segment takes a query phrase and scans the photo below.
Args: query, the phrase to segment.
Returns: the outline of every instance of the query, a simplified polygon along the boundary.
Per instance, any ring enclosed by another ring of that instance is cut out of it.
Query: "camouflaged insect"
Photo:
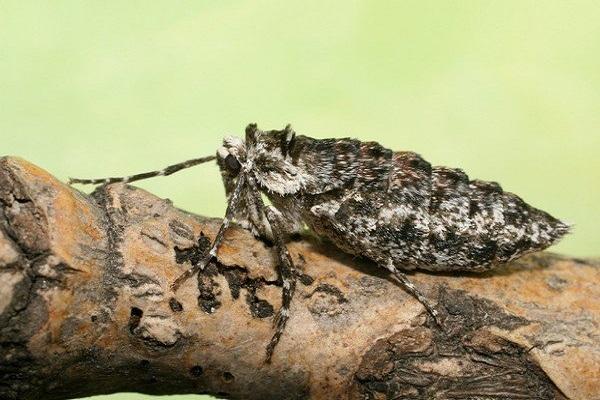
[[[345,252],[370,259],[389,271],[407,291],[417,298],[438,322],[438,311],[402,271],[416,269],[449,272],[483,271],[527,253],[546,248],[568,233],[569,226],[545,212],[532,207],[514,194],[505,191],[496,183],[470,179],[461,169],[433,166],[415,153],[406,151],[394,152],[375,142],[363,142],[353,139],[317,139],[296,135],[289,125],[284,130],[260,131],[254,123],[246,128],[245,140],[235,137],[225,138],[215,157],[205,157],[170,166],[165,169],[121,178],[93,179],[72,179],[72,183],[97,183],[130,182],[155,176],[169,175],[182,169],[216,159],[221,172],[228,200],[228,207],[220,229],[204,259],[175,281],[174,288],[201,269],[213,258],[232,219],[258,236],[270,239],[274,244],[278,254],[283,285],[282,306],[276,319],[275,333],[267,348],[267,361],[271,357],[287,322],[295,285],[293,264],[285,244],[285,237],[306,227],[328,239]],[[268,196],[273,206],[265,206],[261,194]]]

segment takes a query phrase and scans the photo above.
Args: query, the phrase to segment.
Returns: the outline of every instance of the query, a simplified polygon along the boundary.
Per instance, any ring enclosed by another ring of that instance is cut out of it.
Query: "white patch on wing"
[[[505,222],[503,210],[500,203],[500,205],[494,205],[494,207],[492,207],[492,213],[495,224],[496,223],[503,225],[505,224]]]
[[[532,233],[531,238],[532,241],[536,243],[538,243],[540,238],[540,233],[539,224],[537,223],[533,223],[531,226]]]

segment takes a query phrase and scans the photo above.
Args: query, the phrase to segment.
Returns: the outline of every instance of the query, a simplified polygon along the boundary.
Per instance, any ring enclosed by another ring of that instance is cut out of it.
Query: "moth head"
[[[246,160],[246,148],[243,140],[237,137],[231,136],[224,138],[222,146],[217,151],[217,162],[221,170],[232,176],[237,176]]]
[[[246,142],[247,158],[253,172],[254,177],[261,187],[269,191],[283,195],[296,192],[301,189],[310,178],[305,171],[296,165],[301,145],[297,145],[297,139],[294,131],[289,124],[282,130],[260,131],[255,124],[250,124],[246,129]]]

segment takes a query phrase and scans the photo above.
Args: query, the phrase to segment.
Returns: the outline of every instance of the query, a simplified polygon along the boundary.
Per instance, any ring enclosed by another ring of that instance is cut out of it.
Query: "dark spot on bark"
[[[238,269],[231,269],[229,270],[224,270],[223,274],[228,283],[230,289],[231,295],[233,299],[239,299],[240,291],[244,284],[247,278],[247,274],[245,271]]]
[[[223,373],[223,380],[228,383],[233,381],[235,379],[234,375],[227,371]]]
[[[302,272],[298,269],[296,269],[296,275],[297,277],[304,286],[310,286],[314,282],[314,278],[313,278],[309,275]],[[298,252],[298,256],[299,262],[297,266],[303,268],[306,264],[306,260],[303,254]]]
[[[201,299],[201,297],[200,296],[198,302],[200,307],[207,313],[211,314],[215,312],[221,305],[220,301],[210,298],[212,299]]]
[[[307,274],[300,273],[298,276],[299,281],[305,286],[309,286],[313,284],[314,282],[314,278],[313,278]]]
[[[470,296],[467,292],[459,290],[453,290],[442,287],[440,290],[438,304],[443,305],[447,312],[449,317],[447,323],[461,330],[474,330],[484,326],[495,326],[504,329],[511,330],[529,323],[526,319],[509,314],[489,300]]]
[[[143,311],[139,308],[135,307],[132,307],[130,312],[130,316],[129,323],[128,322],[130,332],[133,334],[135,329],[139,326],[141,319],[143,315]]]
[[[189,371],[191,375],[195,377],[199,377],[202,376],[203,372],[203,368],[199,365],[194,365],[196,366],[191,367]]]
[[[97,322],[98,318],[96,315],[92,315],[90,318],[91,322],[93,323]]]
[[[355,376],[360,381],[381,381],[394,370],[393,353],[387,350],[388,345],[386,341],[379,340],[375,344],[364,356],[361,365]],[[379,391],[379,387],[375,387],[374,390]],[[379,382],[380,385],[384,383]]]
[[[316,293],[321,292],[326,293],[331,295],[337,299],[338,303],[345,303],[348,301],[343,294],[340,289],[332,285],[328,284],[321,284],[313,290],[314,291],[305,297],[310,298]]]
[[[310,299],[307,303],[307,308],[313,315],[321,317],[330,318],[338,317],[349,310],[343,305],[348,302],[341,290],[334,286],[329,284],[321,284],[309,294],[305,295],[305,298]]]
[[[258,318],[265,318],[274,315],[273,306],[266,301],[257,297],[256,289],[267,284],[282,285],[281,278],[276,282],[268,282],[262,277],[252,279],[248,277],[247,271],[243,268],[236,266],[224,266],[215,259],[202,271],[198,275],[198,286],[199,290],[198,305],[205,313],[213,314],[222,304],[218,298],[222,293],[221,288],[214,278],[222,274],[227,282],[233,299],[239,299],[242,287],[248,291],[246,298],[251,314]],[[211,247],[211,241],[201,232],[197,245],[185,249],[174,247],[176,262],[180,264],[186,263],[197,264]],[[309,275],[300,275],[300,280],[306,285],[312,284],[313,280]],[[258,251],[253,251],[253,256],[258,257]]]
[[[207,313],[212,314],[221,306],[221,302],[217,298],[221,293],[220,286],[212,277],[218,275],[218,270],[215,265],[211,263],[207,267],[206,269],[198,274],[198,290],[199,288],[198,303],[199,307]]]
[[[250,307],[250,311],[252,315],[257,318],[266,318],[272,316],[274,313],[274,309],[272,305],[265,300],[257,297],[252,293],[247,294],[247,301]]]
[[[179,301],[172,297],[171,297],[169,301],[169,305],[170,307],[173,312],[179,312],[183,311],[183,306]]]
[[[211,277],[215,277],[219,275],[220,272],[218,267],[214,262],[213,264],[212,262],[208,264],[202,272],[203,275]]]
[[[177,246],[174,247],[175,255],[175,259],[178,264],[182,264],[188,262],[193,265],[198,263],[205,255],[210,249],[211,245],[211,240],[207,237],[206,237],[202,231],[197,241],[197,245],[187,248],[182,249]]]

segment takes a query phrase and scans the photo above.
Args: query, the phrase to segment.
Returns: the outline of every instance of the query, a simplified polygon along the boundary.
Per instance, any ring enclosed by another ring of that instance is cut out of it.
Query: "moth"
[[[260,131],[255,123],[245,128],[245,138],[226,137],[215,155],[191,160],[169,166],[161,170],[124,177],[96,179],[71,179],[70,183],[93,184],[127,183],[157,176],[166,176],[189,167],[215,160],[220,170],[227,198],[227,209],[219,230],[204,258],[179,277],[172,285],[175,290],[188,278],[204,268],[216,254],[226,231],[233,220],[257,236],[269,239],[277,252],[282,286],[282,305],[275,319],[275,331],[266,349],[266,359],[270,360],[290,315],[290,307],[295,289],[294,265],[286,246],[286,237],[306,227],[348,253],[369,259],[389,271],[401,286],[421,303],[439,325],[440,314],[437,309],[410,280],[404,272],[413,269],[449,272],[471,272],[488,270],[530,252],[541,250],[551,245],[569,232],[569,225],[526,203],[517,195],[504,191],[498,183],[470,179],[461,169],[433,166],[416,153],[408,151],[392,151],[375,142],[363,142],[352,138],[316,139],[296,134],[289,124],[282,130]],[[264,204],[263,195],[269,199],[270,205]]]

